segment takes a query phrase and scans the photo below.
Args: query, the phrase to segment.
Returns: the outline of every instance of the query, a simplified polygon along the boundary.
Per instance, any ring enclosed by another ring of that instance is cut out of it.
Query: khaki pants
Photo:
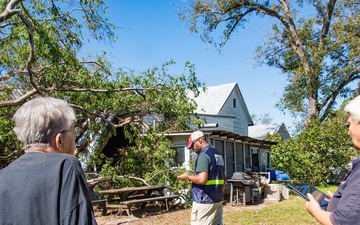
[[[222,217],[223,206],[222,202],[209,204],[205,204],[193,202],[191,216],[191,225],[217,225],[220,221],[221,215]]]

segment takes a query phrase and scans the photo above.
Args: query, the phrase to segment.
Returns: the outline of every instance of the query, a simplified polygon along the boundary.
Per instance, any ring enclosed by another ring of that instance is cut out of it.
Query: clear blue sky
[[[254,55],[256,46],[263,43],[266,38],[266,32],[270,27],[270,22],[264,19],[253,18],[252,22],[247,25],[246,29],[239,29],[222,50],[220,54],[214,46],[201,41],[199,34],[189,34],[185,24],[179,20],[177,7],[183,2],[179,0],[107,0],[109,21],[118,26],[116,33],[118,40],[112,45],[101,43],[95,44],[96,51],[103,50],[108,51],[108,59],[113,63],[114,67],[124,67],[141,71],[155,66],[160,67],[162,63],[171,59],[176,60],[176,67],[169,71],[170,74],[179,74],[186,60],[195,65],[197,77],[208,86],[237,82],[247,105],[250,114],[263,115],[267,113],[274,119],[274,123],[285,123],[289,129],[292,125],[293,120],[288,114],[284,115],[274,107],[281,96],[286,83],[285,75],[274,69],[265,66],[254,68],[255,64]]]

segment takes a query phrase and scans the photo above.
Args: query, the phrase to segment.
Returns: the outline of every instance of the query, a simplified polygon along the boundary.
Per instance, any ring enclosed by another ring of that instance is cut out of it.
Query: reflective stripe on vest
[[[224,184],[224,180],[206,180],[208,181],[204,184],[207,185],[220,185]]]

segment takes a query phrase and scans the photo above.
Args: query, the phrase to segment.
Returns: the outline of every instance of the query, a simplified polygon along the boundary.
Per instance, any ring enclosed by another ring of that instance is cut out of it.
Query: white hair
[[[344,109],[355,122],[360,122],[360,96],[357,96],[357,97],[353,99],[346,105]]]
[[[24,145],[24,146],[37,144],[44,145],[49,145],[51,136],[71,126],[75,121],[76,117],[73,109],[66,101],[50,97],[38,97],[23,104],[16,112],[13,117],[15,124],[14,131],[18,138]]]

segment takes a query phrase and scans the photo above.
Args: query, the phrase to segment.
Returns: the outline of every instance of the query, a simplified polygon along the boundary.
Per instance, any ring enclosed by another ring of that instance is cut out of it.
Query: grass
[[[279,203],[266,206],[258,210],[234,211],[224,214],[223,221],[225,225],[287,225],[306,225],[319,224],[311,215],[307,213],[304,200],[298,196],[290,195],[290,199],[279,202]],[[333,192],[337,189],[336,185],[325,187],[317,187],[326,194],[328,190]]]
[[[302,198],[294,195],[290,195],[290,199],[275,203],[259,208],[248,206],[245,207],[241,206],[235,206],[229,211],[225,211],[223,218],[223,224],[226,225],[319,225],[319,223],[306,211],[305,202]],[[139,220],[135,220],[129,223],[133,225],[146,225],[161,224],[182,225],[186,225],[190,224],[190,219],[191,209],[187,209],[152,217],[143,218]],[[334,193],[338,186],[332,185],[334,186],[320,187],[316,187],[325,193],[329,190]],[[100,225],[106,223],[98,223]]]

